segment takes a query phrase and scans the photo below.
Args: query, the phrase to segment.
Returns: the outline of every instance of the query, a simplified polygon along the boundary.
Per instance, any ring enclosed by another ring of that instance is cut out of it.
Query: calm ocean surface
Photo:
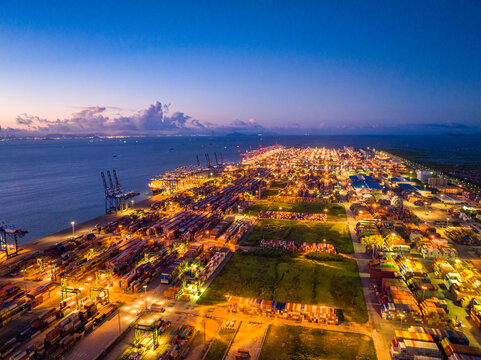
[[[397,149],[425,152],[427,161],[463,163],[480,166],[481,137],[431,136],[287,136],[280,137],[235,136],[229,137],[172,137],[80,140],[0,141],[0,219],[28,230],[29,234],[20,241],[25,243],[68,227],[71,221],[79,223],[104,214],[104,193],[100,171],[116,169],[123,188],[140,192],[138,199],[149,197],[148,182],[151,177],[181,165],[196,163],[195,155],[199,155],[201,162],[205,164],[204,153],[209,153],[211,162],[215,162],[214,151],[219,157],[222,152],[225,161],[236,161],[240,159],[236,146],[243,151],[263,145],[279,144],[290,146],[294,145],[340,147],[344,146],[365,147],[369,146],[381,149]]]

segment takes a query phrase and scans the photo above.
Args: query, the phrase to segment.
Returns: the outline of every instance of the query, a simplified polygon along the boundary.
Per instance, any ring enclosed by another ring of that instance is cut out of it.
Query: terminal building
[[[428,179],[428,183],[430,187],[441,188],[447,187],[448,183],[448,181],[446,178],[436,177],[431,177]]]
[[[417,177],[417,179],[423,183],[428,183],[428,182],[431,177],[431,172],[427,170],[418,170],[416,171]]]

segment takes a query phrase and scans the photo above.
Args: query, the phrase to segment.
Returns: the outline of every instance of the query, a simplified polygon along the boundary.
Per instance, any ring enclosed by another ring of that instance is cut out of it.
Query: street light
[[[403,314],[400,315],[401,321],[401,332],[403,328],[403,318],[406,316]]]
[[[147,295],[146,293],[147,285],[145,285],[143,286],[144,290],[145,306],[145,310],[147,313]]]
[[[422,291],[423,289],[422,295],[423,293],[423,298],[422,302],[424,302],[425,298],[425,291],[427,290],[426,286],[421,286]]]
[[[75,221],[71,221],[72,231],[72,235],[74,235],[75,231]]]

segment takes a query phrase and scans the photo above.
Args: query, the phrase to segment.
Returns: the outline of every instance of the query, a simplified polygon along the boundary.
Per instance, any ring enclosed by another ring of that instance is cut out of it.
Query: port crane
[[[212,165],[211,164],[210,158],[208,153],[205,153],[205,157],[207,166],[209,168],[211,168]]]
[[[81,293],[80,289],[76,288],[72,288],[66,287],[67,288],[62,288],[61,293],[62,297],[62,301],[63,301],[71,297],[74,297],[75,299],[77,310],[79,310],[83,304],[82,294]]]
[[[18,254],[18,238],[25,236],[28,232],[16,226],[6,224],[3,220],[0,223],[0,251],[5,253],[7,259],[14,257]]]
[[[92,300],[96,300],[94,299],[98,298],[102,299],[104,303],[108,303],[110,302],[109,289],[105,287],[99,286],[92,286],[90,289],[90,299]]]
[[[107,170],[107,176],[109,181],[108,185],[106,179],[105,174],[102,170],[101,175],[104,187],[105,197],[105,211],[107,214],[116,211],[121,211],[129,208],[129,203],[132,205],[134,197],[139,195],[139,193],[132,191],[124,191],[121,186],[119,182],[116,170],[114,168],[113,172],[115,183],[112,180],[112,176],[110,170]]]

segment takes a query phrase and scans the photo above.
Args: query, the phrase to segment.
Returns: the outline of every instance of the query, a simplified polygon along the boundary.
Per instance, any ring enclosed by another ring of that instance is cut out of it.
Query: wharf
[[[55,233],[20,246],[19,256],[27,255],[30,252],[42,251],[46,248],[59,242],[65,241],[72,236],[72,231],[71,226]],[[98,224],[102,226],[110,222],[120,218],[128,213],[127,211],[124,212],[105,214],[75,225],[75,236],[83,235],[91,233],[94,226]],[[141,209],[145,210],[150,209],[151,204],[156,201],[159,195],[142,200],[135,204],[133,209]],[[1,263],[4,265],[18,261],[18,255]]]

